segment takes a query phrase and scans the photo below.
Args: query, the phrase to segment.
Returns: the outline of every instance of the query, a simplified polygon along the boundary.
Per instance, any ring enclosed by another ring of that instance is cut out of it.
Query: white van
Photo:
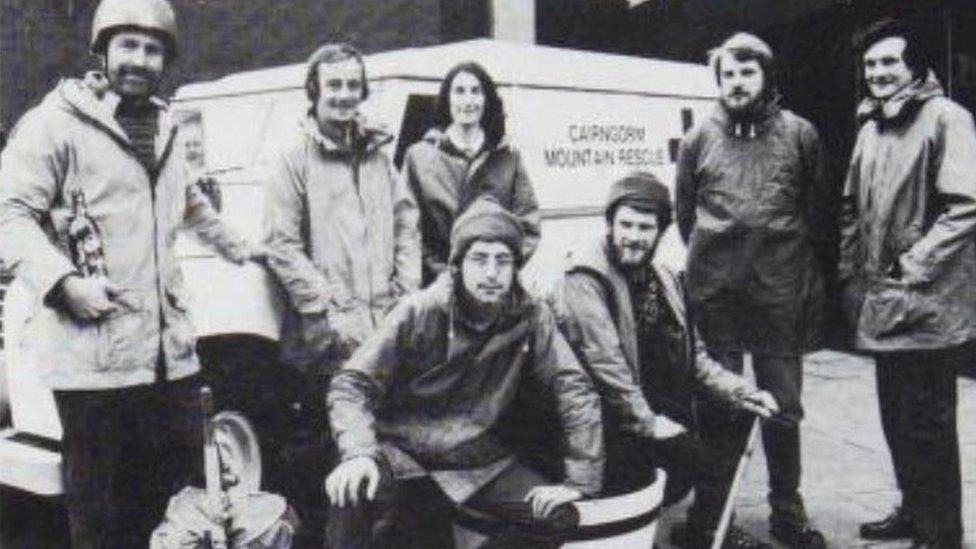
[[[429,125],[440,80],[453,65],[470,59],[481,63],[495,79],[505,105],[507,129],[514,145],[520,150],[540,204],[543,221],[540,247],[522,275],[528,287],[537,286],[559,273],[565,253],[583,240],[604,231],[603,206],[611,181],[631,170],[650,170],[671,185],[680,136],[696,121],[707,115],[717,94],[713,75],[707,66],[480,39],[451,44],[378,53],[365,57],[371,95],[363,109],[366,117],[398,136],[390,151],[398,166],[408,145],[420,139]],[[224,219],[247,238],[260,239],[262,188],[273,149],[307,112],[308,104],[304,88],[305,64],[237,73],[215,81],[190,84],[178,89],[172,105],[192,125],[200,126],[207,173],[218,181],[216,196]],[[0,482],[41,494],[57,494],[61,489],[57,443],[62,434],[51,396],[37,378],[37,368],[19,355],[19,331],[30,296],[15,281],[8,293],[4,316],[6,362],[14,428],[3,431],[0,440]],[[201,344],[213,338],[276,342],[283,301],[275,280],[260,265],[232,266],[189,237],[178,243],[184,275],[193,298],[192,313]],[[664,238],[670,261],[683,262],[683,251],[673,230]]]

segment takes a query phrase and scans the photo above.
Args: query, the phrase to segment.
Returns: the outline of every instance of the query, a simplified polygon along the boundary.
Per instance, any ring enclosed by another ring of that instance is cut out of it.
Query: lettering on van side
[[[569,139],[573,143],[603,143],[626,144],[646,141],[646,129],[640,126],[617,124],[594,124],[592,125],[569,125],[568,130]]]

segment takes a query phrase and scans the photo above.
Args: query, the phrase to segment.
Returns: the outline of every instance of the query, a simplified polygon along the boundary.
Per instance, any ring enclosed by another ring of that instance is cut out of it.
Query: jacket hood
[[[782,110],[780,104],[781,97],[777,91],[773,93],[766,99],[750,114],[740,117],[734,116],[729,112],[721,101],[717,102],[711,116],[728,134],[739,137],[746,137],[753,138],[766,132],[772,124],[775,118]]]
[[[121,99],[111,88],[108,80],[104,73],[97,71],[91,71],[86,74],[83,79],[63,79],[47,99],[60,102],[62,109],[75,115],[96,122],[102,126],[120,135],[123,139],[127,140],[127,136],[115,119],[115,112]],[[165,112],[168,106],[166,102],[154,96],[150,98],[150,102],[160,111]]]
[[[866,97],[859,105],[857,109],[857,116],[859,123],[863,123],[870,119],[874,119],[891,123],[896,123],[906,120],[931,98],[944,96],[944,91],[934,72],[930,70],[924,79],[919,79],[905,87],[890,98],[884,101],[871,97]]]
[[[354,122],[355,140],[362,152],[371,152],[393,141],[394,136],[381,127],[369,125],[364,117],[360,115]],[[340,154],[351,154],[355,151],[344,143],[340,143],[323,133],[320,128],[317,119],[310,114],[300,122],[303,130],[313,141],[321,146],[324,150]]]

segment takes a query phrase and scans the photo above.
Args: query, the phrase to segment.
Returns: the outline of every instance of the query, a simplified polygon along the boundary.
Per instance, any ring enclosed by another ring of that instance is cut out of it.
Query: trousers
[[[99,549],[147,547],[151,532],[162,519],[170,497],[187,485],[202,485],[203,457],[203,415],[199,395],[200,381],[198,376],[118,389],[55,391],[54,395],[63,430],[62,450],[65,475],[66,504],[73,549]]]
[[[551,484],[533,470],[515,462],[463,504],[467,507],[498,519],[503,526],[481,548],[534,549],[555,548],[560,546],[567,532],[576,527],[579,519],[574,507],[567,505],[559,506],[547,519],[533,516],[530,504],[525,501],[525,496],[533,487]],[[388,469],[381,464],[381,480],[375,497],[372,501],[344,507],[331,506],[326,529],[327,548],[336,549],[380,549],[409,547],[404,542],[412,533],[404,532],[397,516],[411,505],[412,488],[416,490],[416,482],[433,483],[429,479],[402,481],[394,479]]]
[[[939,539],[947,546],[958,546],[962,539],[960,454],[957,427],[957,406],[958,400],[957,371],[969,358],[968,348],[964,346],[947,349],[880,353],[875,355],[878,399],[883,430],[891,455],[897,483],[903,499],[902,506],[915,520],[917,526],[927,537]]]
[[[801,451],[799,422],[803,414],[800,398],[802,386],[802,361],[800,356],[770,356],[753,353],[753,366],[759,388],[769,391],[779,404],[784,420],[765,422],[762,427],[762,441],[767,460],[769,483],[768,501],[772,510],[771,521],[784,522],[801,528],[809,522],[799,490],[801,475]],[[708,461],[716,467],[713,474],[703,477],[696,487],[696,498],[689,515],[689,521],[707,530],[714,529],[729,491],[736,467],[744,448],[753,417],[749,414],[731,410],[728,404],[705,400],[699,408],[700,430]],[[713,355],[728,369],[740,375],[743,371],[743,355],[740,351]]]

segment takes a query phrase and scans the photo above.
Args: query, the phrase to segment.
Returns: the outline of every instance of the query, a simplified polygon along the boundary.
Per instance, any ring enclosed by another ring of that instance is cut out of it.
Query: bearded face
[[[760,103],[765,85],[765,77],[764,72],[758,60],[754,59],[740,61],[731,52],[724,52],[720,59],[719,83],[720,87],[720,99],[727,110],[733,114],[743,114],[751,111]]]
[[[514,253],[505,243],[493,241],[475,241],[468,249],[461,263],[461,273],[465,292],[476,303],[487,308],[497,308],[506,302],[511,292],[515,277],[516,261]]]
[[[655,212],[641,211],[627,205],[620,205],[614,214],[610,230],[610,239],[620,267],[626,269],[637,267],[649,261],[659,240],[660,230],[658,223],[658,217]]]

